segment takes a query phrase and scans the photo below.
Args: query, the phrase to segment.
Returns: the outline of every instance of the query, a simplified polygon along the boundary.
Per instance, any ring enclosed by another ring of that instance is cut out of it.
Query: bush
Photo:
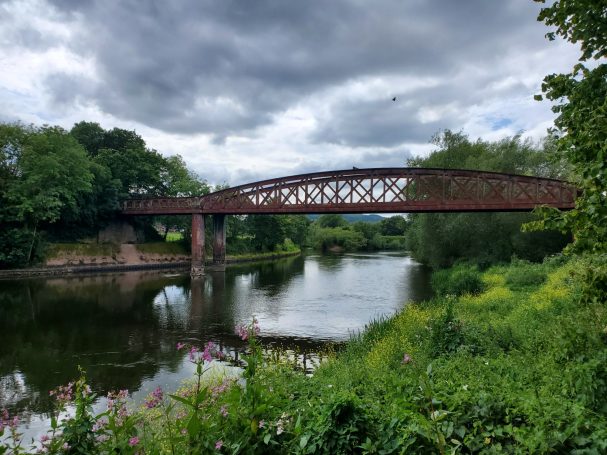
[[[514,261],[512,268],[511,266],[505,278],[507,284],[513,289],[518,289],[529,286],[536,286],[540,285],[546,281],[547,275],[544,269],[541,265],[530,263],[526,261]]]
[[[453,296],[459,296],[467,294],[475,295],[480,293],[486,288],[477,269],[469,266],[459,266],[454,268],[446,270],[440,270],[433,273],[431,283],[433,289],[437,295],[442,296],[452,295]]]

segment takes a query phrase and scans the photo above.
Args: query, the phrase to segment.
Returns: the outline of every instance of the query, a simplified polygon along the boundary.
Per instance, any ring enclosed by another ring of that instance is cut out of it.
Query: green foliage
[[[579,61],[569,73],[548,75],[543,79],[542,90],[545,97],[555,103],[551,109],[557,114],[554,133],[558,136],[556,152],[560,158],[566,160],[573,168],[576,183],[581,190],[574,210],[563,213],[553,209],[542,209],[538,211],[543,219],[527,226],[530,230],[547,228],[574,231],[574,249],[602,253],[607,251],[607,67],[605,60],[607,54],[607,11],[603,1],[585,0],[560,0],[541,10],[538,20],[556,28],[556,32],[546,33],[549,39],[554,40],[557,34],[571,42],[580,44],[581,53]],[[582,63],[592,58],[598,63],[588,66]],[[541,100],[542,96],[538,94],[537,99]]]
[[[433,357],[437,357],[441,355],[455,352],[464,345],[464,340],[463,325],[461,321],[455,317],[453,309],[453,301],[449,299],[445,303],[445,309],[443,314],[431,322],[430,327],[431,336],[430,339],[430,352]]]
[[[347,227],[348,223],[341,215],[337,214],[324,214],[317,219],[315,223],[319,226],[323,228],[330,228]]]
[[[362,249],[366,246],[366,240],[362,233],[349,228],[336,227],[332,228],[323,228],[314,224],[310,229],[309,234],[309,242],[312,247],[318,250],[325,251],[333,249],[339,249],[347,251],[354,251]]]
[[[474,262],[484,267],[496,263],[508,261],[513,255],[527,260],[540,261],[547,255],[560,251],[567,243],[570,238],[555,231],[537,233],[521,232],[521,225],[534,219],[533,215],[521,213],[434,213],[430,214],[415,214],[411,216],[411,224],[407,228],[407,247],[416,259],[434,268],[449,267],[461,259]],[[424,158],[415,158],[408,163],[412,166],[447,168],[464,168],[551,177],[561,177],[564,170],[560,164],[551,161],[549,150],[553,145],[553,141],[547,141],[542,148],[536,149],[531,142],[522,140],[517,136],[496,142],[477,141],[472,143],[465,134],[446,131],[433,140],[439,149]]]
[[[505,281],[513,290],[530,286],[538,286],[545,282],[547,275],[544,267],[538,264],[534,264],[524,261],[515,261],[516,267],[511,267],[505,277]]]
[[[439,270],[434,272],[431,279],[432,288],[438,296],[459,296],[467,294],[477,295],[484,290],[485,286],[481,278],[481,274],[474,268],[466,266],[459,266],[451,269]]]
[[[133,412],[126,405],[126,392],[111,393],[109,410],[91,418],[89,390],[81,383],[68,401],[77,409],[75,417],[54,418],[49,440],[44,443],[48,453],[63,453],[66,441],[88,453],[143,453],[170,454],[217,453],[416,453],[605,453],[607,447],[607,309],[603,299],[584,299],[586,270],[601,270],[606,262],[592,257],[567,261],[557,257],[540,265],[517,261],[507,266],[494,266],[481,274],[485,292],[407,305],[399,315],[374,321],[310,376],[295,370],[277,356],[266,357],[259,342],[256,322],[237,328],[237,333],[248,341],[241,364],[242,379],[212,372],[207,358],[219,354],[211,343],[202,351],[192,350],[195,379],[167,397],[158,388],[146,401],[146,410]],[[0,453],[24,453],[21,440],[9,416],[2,416],[0,427]],[[537,281],[512,289],[506,277],[519,277],[531,268],[547,277],[541,284]]]
[[[165,158],[155,151],[146,148],[145,142],[136,132],[115,128],[106,132],[97,123],[81,122],[73,126],[70,133],[58,127],[39,127],[16,124],[0,124],[0,268],[24,266],[39,259],[37,253],[40,249],[42,234],[53,241],[72,241],[93,236],[115,217],[119,200],[134,195],[151,195],[184,196],[205,194],[209,189],[206,183],[188,169],[180,156]],[[182,228],[185,222],[183,217],[177,217],[163,224]],[[150,235],[151,218],[138,221]]]

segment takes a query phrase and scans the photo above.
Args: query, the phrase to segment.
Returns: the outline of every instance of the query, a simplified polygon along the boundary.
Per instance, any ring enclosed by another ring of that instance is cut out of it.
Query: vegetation
[[[575,210],[563,213],[545,208],[539,211],[544,218],[528,227],[537,229],[547,227],[564,231],[571,230],[574,235],[574,248],[579,251],[589,251],[597,253],[607,253],[607,65],[607,11],[604,2],[591,0],[560,0],[542,9],[538,19],[557,29],[546,34],[551,41],[558,35],[579,46],[581,53],[579,61],[569,73],[548,75],[543,79],[542,90],[547,99],[556,103],[552,109],[558,115],[555,121],[554,133],[557,137],[555,154],[572,166],[575,182],[582,191],[582,196],[577,199]],[[591,65],[585,64],[589,60],[595,60]],[[537,99],[541,100],[543,95],[537,95]],[[535,0],[542,3],[546,0]]]
[[[131,410],[126,391],[109,394],[108,410],[95,416],[90,408],[93,400],[83,379],[56,391],[60,409],[66,405],[75,412],[53,420],[53,427],[40,442],[51,453],[363,453],[515,453],[604,453],[607,449],[607,313],[604,302],[584,299],[591,285],[584,273],[591,266],[605,269],[607,264],[589,264],[586,259],[566,260],[556,257],[535,265],[520,261],[508,266],[494,266],[482,273],[463,265],[449,272],[442,271],[432,281],[444,290],[432,301],[408,305],[398,316],[372,323],[365,332],[351,339],[344,351],[323,364],[311,377],[294,370],[291,364],[274,356],[263,358],[256,336],[260,332],[256,323],[236,330],[249,344],[245,356],[243,380],[209,370],[213,357],[227,360],[212,342],[203,347],[187,347],[195,372],[194,380],[173,394],[158,388],[146,399],[143,410]],[[21,442],[11,416],[5,415],[2,450],[20,454]],[[484,291],[462,292],[460,276],[480,277]],[[518,281],[531,266],[544,279],[531,283]]]
[[[407,247],[416,259],[435,268],[448,267],[460,260],[471,261],[483,267],[502,262],[507,262],[514,256],[532,261],[541,261],[545,256],[559,252],[571,238],[554,230],[542,232],[521,232],[522,225],[535,219],[533,215],[524,213],[434,213],[430,214],[413,214],[407,233]],[[408,163],[413,167],[462,168],[560,178],[568,177],[567,166],[550,158],[554,141],[549,139],[539,148],[517,136],[493,142],[479,140],[472,142],[465,134],[446,131],[433,138],[438,149],[425,158],[415,158]]]
[[[104,130],[97,123],[79,122],[69,132],[57,127],[38,127],[19,124],[0,124],[0,268],[25,266],[42,258],[44,238],[50,241],[74,241],[94,234],[114,217],[120,200],[126,197],[152,195],[183,196],[208,192],[208,186],[191,172],[179,156],[165,158],[155,151],[146,147],[144,140],[134,132],[121,129]]]
[[[379,223],[371,223],[359,221],[349,224],[342,215],[331,214],[318,217],[311,225],[308,232],[308,244],[314,248],[321,251],[336,250],[345,251],[372,250],[403,250],[405,246],[405,233],[408,226],[407,220],[401,216],[394,216],[382,219]]]

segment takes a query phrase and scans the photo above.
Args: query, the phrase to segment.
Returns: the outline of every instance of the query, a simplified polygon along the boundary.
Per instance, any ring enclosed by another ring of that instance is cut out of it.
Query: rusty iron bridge
[[[545,205],[564,210],[572,209],[577,195],[577,188],[568,182],[546,178],[470,170],[411,168],[372,168],[332,171],[297,175],[266,180],[238,186],[195,197],[149,198],[130,199],[122,202],[122,213],[126,215],[192,215],[192,275],[201,275],[204,270],[204,215],[213,215],[214,236],[213,243],[213,263],[220,268],[225,264],[225,215],[233,214],[377,213],[450,212],[530,211],[538,206]]]

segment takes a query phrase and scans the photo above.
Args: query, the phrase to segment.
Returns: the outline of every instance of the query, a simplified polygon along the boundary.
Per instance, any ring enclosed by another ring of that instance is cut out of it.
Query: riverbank
[[[260,363],[255,324],[238,332],[252,343],[247,361],[256,366],[245,371],[247,384],[209,373],[199,382],[184,388],[170,399],[160,390],[148,399],[145,411],[135,411],[122,426],[88,429],[96,449],[110,452],[120,445],[147,452],[169,453],[232,452],[244,450],[249,453],[383,453],[520,452],[524,453],[573,452],[603,453],[607,448],[607,312],[604,302],[584,298],[587,263],[579,259],[566,263],[558,257],[540,265],[518,262],[507,266],[493,267],[482,273],[465,266],[437,275],[435,283],[442,294],[431,301],[408,305],[397,316],[371,323],[363,333],[354,337],[342,352],[331,357],[311,377],[294,370],[286,357],[274,356]],[[201,364],[200,373],[208,367],[207,356],[215,353],[213,346],[192,346],[204,352],[202,358],[193,350],[193,362]],[[170,417],[171,425],[161,424]]]
[[[19,269],[0,270],[0,279],[23,278],[33,276],[58,276],[72,274],[85,274],[158,269],[173,270],[187,270],[191,264],[190,256],[181,245],[172,242],[161,244],[160,242],[148,244],[96,245],[78,244],[56,244],[44,266]],[[226,264],[235,264],[271,260],[300,255],[302,250],[298,249],[293,251],[284,252],[252,253],[237,255],[230,255],[226,257]],[[208,260],[205,265],[212,266],[212,261]]]

